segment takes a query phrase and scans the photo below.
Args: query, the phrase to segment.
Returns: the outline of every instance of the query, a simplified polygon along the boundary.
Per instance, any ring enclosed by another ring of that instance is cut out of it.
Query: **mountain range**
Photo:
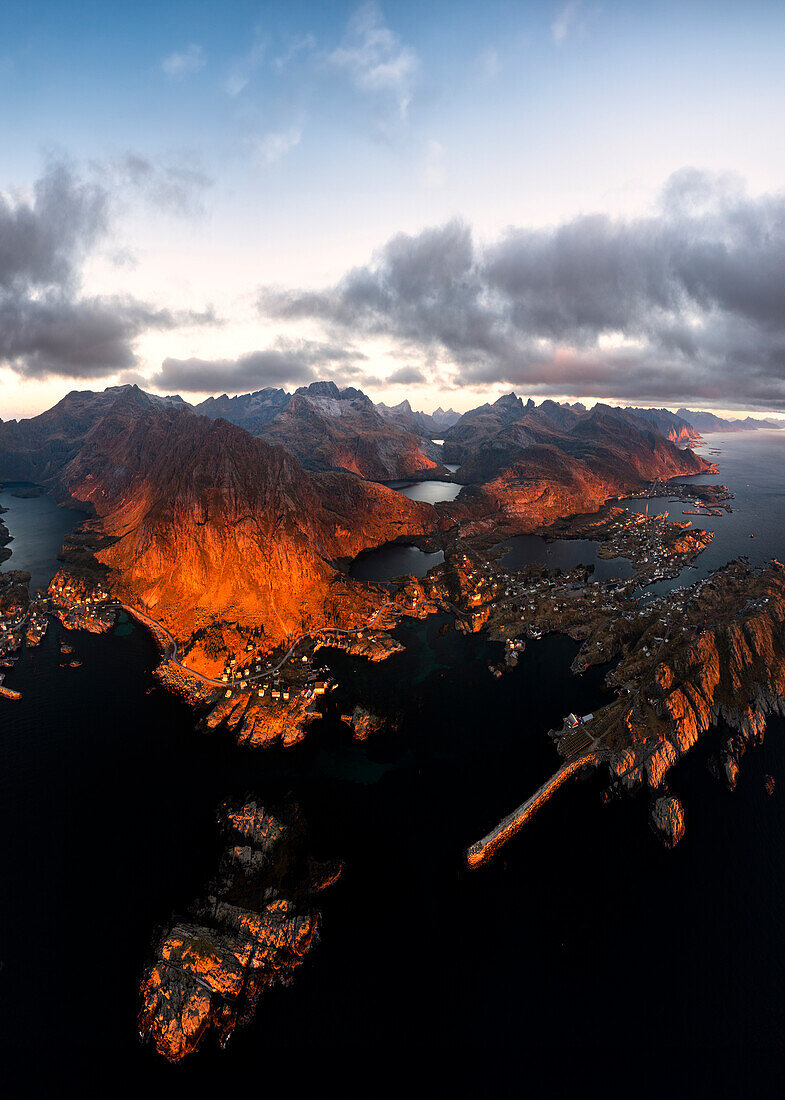
[[[363,393],[324,381],[290,395],[273,389],[241,398],[219,398],[194,409],[180,398],[151,396],[134,386],[70,393],[47,412],[28,420],[0,423],[0,479],[39,482],[60,501],[77,505],[91,514],[76,540],[80,548],[65,552],[71,568],[96,567],[122,601],[158,619],[177,640],[181,657],[204,673],[215,673],[228,652],[241,651],[250,632],[268,647],[324,623],[363,625],[379,603],[380,595],[346,575],[346,564],[362,551],[395,540],[491,537],[532,530],[567,514],[594,510],[607,499],[633,492],[651,480],[701,472],[711,467],[694,452],[667,439],[651,419],[621,408],[524,402],[513,393],[464,415],[444,430],[443,448],[383,416]],[[434,506],[413,501],[379,482],[400,475],[442,479],[452,477],[464,486],[457,499]],[[442,463],[451,451],[462,465],[452,476]]]

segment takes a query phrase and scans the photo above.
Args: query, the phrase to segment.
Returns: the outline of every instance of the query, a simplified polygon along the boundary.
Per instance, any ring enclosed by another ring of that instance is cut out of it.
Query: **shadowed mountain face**
[[[590,454],[592,444],[601,465],[603,449],[616,451],[615,460],[622,462],[619,471],[622,478],[630,472],[646,479],[701,472],[702,466],[689,452],[675,448],[670,440],[669,430],[680,438],[699,438],[698,433],[688,424],[664,410],[615,409],[599,403],[588,411],[582,405],[562,405],[548,399],[537,407],[531,399],[526,403],[512,393],[466,414],[445,435],[445,448],[462,460],[461,480],[478,481],[493,476],[505,465],[517,460],[526,447],[552,444],[565,453],[583,459]]]
[[[591,415],[582,404],[561,404],[549,399],[536,406],[531,399],[525,403],[512,392],[489,404],[468,412],[445,434],[445,442],[449,445],[451,452],[464,457],[469,449],[487,443],[511,425],[524,424],[534,438],[540,433],[555,429],[570,432]],[[672,442],[684,443],[701,438],[699,432],[680,415],[673,414],[666,409],[643,409],[631,408],[611,410],[616,414],[641,428],[652,428]],[[600,404],[594,408],[605,409],[610,407]]]
[[[267,388],[257,392],[230,397],[225,394],[217,398],[209,397],[195,407],[197,412],[212,419],[221,418],[244,428],[252,434],[259,434],[264,428],[286,405],[292,396],[283,389]]]
[[[76,454],[84,438],[95,423],[114,403],[123,388],[111,388],[99,393],[88,391],[72,391],[53,407],[36,417],[26,420],[0,423],[0,476],[8,480],[43,482],[52,477]]]
[[[382,403],[376,403],[375,408],[384,419],[407,431],[429,438],[441,437],[446,430],[454,425],[460,419],[460,415],[452,410],[444,410],[439,408],[432,414],[412,410],[411,405],[407,399],[395,406],[389,407]]]
[[[780,428],[785,426],[784,422],[775,420],[759,419],[748,417],[737,420],[730,420],[719,417],[712,413],[700,411],[692,411],[682,408],[678,410],[678,415],[689,421],[697,430],[705,434],[716,432],[735,432],[745,430]]]
[[[190,408],[179,396],[161,397],[144,393],[136,386],[108,387],[102,392],[86,391],[72,391],[50,409],[36,417],[19,421],[0,422],[0,477],[9,480],[44,482],[55,476],[78,451],[88,433],[101,417],[124,395],[130,393],[133,400],[158,408]]]
[[[690,419],[681,414],[675,414],[666,409],[644,409],[631,407],[623,410],[637,418],[647,422],[673,443],[687,443],[700,438],[700,434]]]
[[[701,473],[714,468],[691,450],[678,448],[643,420],[626,411],[598,405],[588,412],[569,409],[562,416],[542,405],[524,404],[510,395],[472,417],[462,438],[481,439],[472,446],[460,445],[466,455],[457,476],[463,483],[480,486],[449,505],[450,516],[465,525],[467,533],[483,533],[490,525],[528,532],[561,516],[593,510],[607,500],[639,489],[649,481]],[[559,418],[566,427],[558,428],[555,422]],[[504,425],[491,435],[497,423]]]
[[[392,480],[441,471],[437,451],[418,434],[384,418],[365,394],[353,388],[341,390],[332,382],[316,382],[289,395],[282,390],[265,390],[235,398],[209,399],[197,407],[197,411],[208,416],[222,416],[267,441],[284,447],[306,468],[312,470],[343,469],[373,480]]]

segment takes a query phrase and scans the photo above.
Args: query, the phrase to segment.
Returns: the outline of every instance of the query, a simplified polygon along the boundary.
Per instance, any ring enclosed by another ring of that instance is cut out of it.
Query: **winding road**
[[[177,657],[177,642],[168,630],[159,622],[153,619],[145,613],[126,605],[120,605],[128,614],[149,628],[154,637],[161,634],[166,637],[171,648],[170,652],[164,651],[164,656],[187,674],[210,686],[218,688],[228,688],[229,682],[210,678],[183,664]],[[262,672],[242,678],[243,683],[258,682],[269,678],[279,671],[289,659],[298,645],[305,639],[314,638],[324,633],[356,634],[358,630],[352,630],[326,625],[300,635],[295,639],[277,664]],[[383,610],[396,605],[389,601],[375,611],[368,621],[369,626],[373,624]]]

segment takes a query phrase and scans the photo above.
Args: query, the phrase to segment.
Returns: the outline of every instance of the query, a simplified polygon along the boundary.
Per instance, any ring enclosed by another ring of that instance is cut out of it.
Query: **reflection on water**
[[[404,481],[387,482],[388,486],[403,494],[411,500],[433,504],[442,501],[455,499],[459,494],[463,486],[452,482],[438,481],[409,482]]]
[[[402,574],[409,574],[419,577],[424,576],[430,568],[444,562],[444,552],[427,553],[416,547],[389,544],[376,549],[362,553],[353,562],[349,572],[353,578],[366,582],[380,582],[387,581]]]
[[[535,562],[550,568],[570,569],[580,565],[594,565],[593,579],[605,581],[626,578],[632,575],[633,569],[629,560],[625,558],[604,559],[598,556],[599,543],[584,539],[547,541],[539,536],[531,535],[519,535],[499,544],[493,549],[508,548],[500,561],[503,568],[518,569]]]
[[[13,496],[14,489],[21,487],[21,483],[5,483],[0,495],[0,505],[8,511],[1,516],[13,539],[8,545],[11,555],[3,564],[4,570],[24,570],[31,574],[30,589],[46,588],[59,567],[56,556],[62,546],[65,536],[84,519],[83,512],[58,507],[49,496],[42,495],[25,499]]]

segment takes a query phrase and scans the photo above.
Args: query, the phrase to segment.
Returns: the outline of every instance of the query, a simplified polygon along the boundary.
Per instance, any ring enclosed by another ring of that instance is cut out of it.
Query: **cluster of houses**
[[[234,692],[255,691],[257,698],[269,698],[276,703],[288,703],[293,696],[304,690],[305,699],[309,701],[334,689],[337,685],[327,674],[327,668],[311,669],[311,660],[307,655],[300,657],[300,664],[305,666],[306,677],[298,676],[296,664],[284,680],[279,669],[272,671],[272,661],[266,661],[263,666],[261,657],[257,655],[247,667],[239,667],[236,658],[231,658],[222,671],[221,681],[226,684],[225,698],[231,698]],[[247,651],[253,652],[253,646],[249,645]]]

